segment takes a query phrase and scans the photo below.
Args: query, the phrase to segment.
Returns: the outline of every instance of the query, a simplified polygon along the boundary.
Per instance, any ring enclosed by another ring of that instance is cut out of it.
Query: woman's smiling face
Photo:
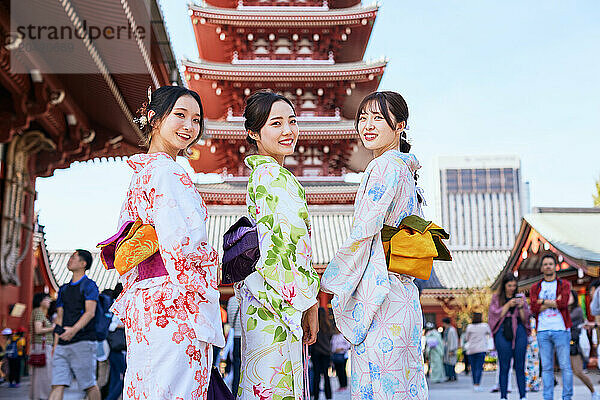
[[[285,156],[293,154],[299,134],[299,130],[294,109],[286,102],[282,100],[273,103],[270,113],[265,124],[261,129],[259,133],[251,133],[251,137],[256,140],[259,154],[274,157],[281,165]]]
[[[404,126],[404,122],[398,123],[395,130],[390,126],[385,119],[376,101],[371,101],[365,106],[358,119],[358,133],[365,147],[373,152],[376,157],[386,151],[390,149],[399,147],[400,138],[400,134]]]
[[[162,151],[172,156],[176,156],[180,151],[185,149],[195,141],[200,133],[201,122],[200,107],[198,103],[192,96],[184,95],[179,98],[174,105],[170,113],[163,118],[158,127],[154,131],[152,136],[151,147],[156,151]],[[152,110],[149,113],[149,120],[152,116]]]

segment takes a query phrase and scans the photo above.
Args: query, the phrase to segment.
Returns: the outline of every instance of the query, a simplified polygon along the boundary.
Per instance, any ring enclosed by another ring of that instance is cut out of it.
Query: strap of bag
[[[303,348],[303,372],[304,400],[311,400],[310,391],[310,385],[308,365],[309,363],[309,356],[308,345],[304,343]]]

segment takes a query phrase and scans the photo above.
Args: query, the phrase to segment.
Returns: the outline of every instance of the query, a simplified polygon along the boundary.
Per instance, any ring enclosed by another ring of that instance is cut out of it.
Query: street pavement
[[[456,382],[441,383],[429,385],[430,400],[464,400],[468,399],[487,400],[499,400],[501,395],[497,392],[491,394],[490,389],[495,385],[496,375],[496,371],[483,373],[482,387],[487,390],[484,392],[474,392],[470,375],[459,374]],[[588,389],[581,382],[578,378],[574,377],[574,395],[572,400],[587,400],[591,399],[591,395]],[[512,392],[508,394],[508,399],[517,400],[519,399],[514,372],[511,381],[512,379]],[[562,393],[561,374],[557,372],[556,377],[559,382],[554,391],[554,399],[559,400]],[[527,400],[543,400],[542,391],[527,393]],[[590,372],[589,375],[596,387],[600,390],[599,374],[595,372]]]
[[[483,400],[498,400],[500,397],[499,393],[490,393],[489,389],[495,384],[496,372],[484,372],[483,376],[482,387],[487,388],[486,392],[474,392],[472,386],[471,377],[460,374],[458,376],[458,381],[454,382],[433,384],[429,385],[430,400],[466,400],[470,399]],[[28,377],[24,377],[20,388],[8,388],[6,383],[0,385],[0,400],[14,400],[29,399],[30,381]],[[592,399],[589,390],[575,377],[574,382],[575,383],[573,400],[584,400]],[[337,392],[338,387],[337,378],[332,377],[331,381],[333,392],[333,400],[351,400],[350,391]],[[554,398],[558,400],[561,398],[561,393],[562,387],[560,383],[560,374],[556,374],[560,384],[555,389]],[[516,389],[516,383],[513,375],[513,384],[512,393],[507,397],[510,399],[518,399],[518,392]],[[542,396],[541,392],[527,394],[527,400],[542,400]],[[591,371],[590,376],[600,391],[599,374]],[[324,393],[321,392],[321,399],[325,398]],[[71,400],[78,398],[70,396]]]

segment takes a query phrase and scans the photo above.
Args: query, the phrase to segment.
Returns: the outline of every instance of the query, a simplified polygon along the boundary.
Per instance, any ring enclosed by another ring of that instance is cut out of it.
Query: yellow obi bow
[[[428,280],[431,274],[434,259],[448,261],[452,260],[450,253],[441,239],[448,239],[449,235],[440,227],[415,215],[411,215],[404,218],[398,228],[385,225],[381,231],[383,246],[389,271],[412,276],[416,278]]]
[[[159,246],[156,231],[152,225],[142,223],[141,219],[138,218],[135,222],[130,222],[124,225],[116,235],[98,245],[102,249],[101,256],[105,268],[110,269],[115,268],[121,276],[136,267],[142,262],[150,258],[159,251]]]

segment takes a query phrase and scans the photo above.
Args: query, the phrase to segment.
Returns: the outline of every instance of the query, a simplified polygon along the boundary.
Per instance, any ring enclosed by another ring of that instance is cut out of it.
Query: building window
[[[504,180],[504,187],[506,191],[513,192],[515,188],[514,171],[513,169],[509,168],[505,168],[504,170],[503,168]]]
[[[460,187],[461,191],[470,192],[473,190],[472,171],[473,170],[467,169],[463,169],[461,170],[460,171],[460,179],[461,177]]]
[[[490,176],[490,190],[493,191],[501,191],[502,188],[501,183],[501,173],[500,169],[495,168],[489,170]]]
[[[454,169],[450,169],[446,171],[446,181],[447,191],[450,192],[456,192],[458,189],[458,170]]]
[[[487,189],[487,185],[486,170],[484,169],[477,169],[474,171],[475,175],[475,190],[479,192],[485,192]]]

